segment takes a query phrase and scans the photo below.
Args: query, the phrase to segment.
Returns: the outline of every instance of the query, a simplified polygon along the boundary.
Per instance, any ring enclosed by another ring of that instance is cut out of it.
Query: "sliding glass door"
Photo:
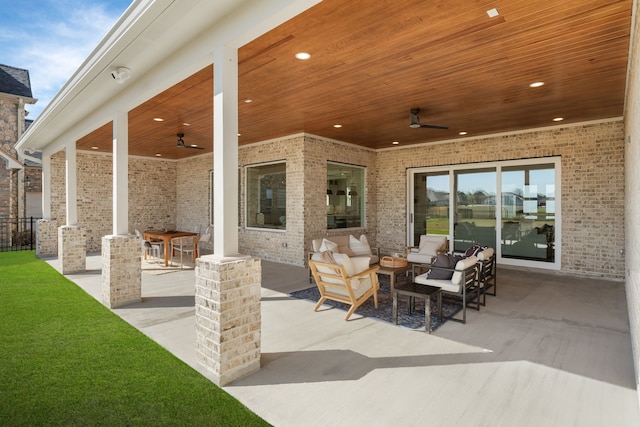
[[[450,178],[448,172],[442,172],[428,173],[416,173],[413,182],[413,220],[409,227],[413,229],[411,235],[413,240],[408,244],[413,245],[417,245],[420,239],[420,235],[427,234],[441,234],[448,235],[450,227]]]
[[[487,246],[495,247],[496,237],[496,172],[494,167],[484,169],[454,171],[455,181],[455,192],[456,196],[455,205],[454,232],[453,230],[454,242],[453,247],[455,251],[463,252],[475,243]]]
[[[555,252],[555,169],[553,164],[542,164],[540,165],[506,167],[502,169],[502,229],[501,248],[503,257],[549,262],[555,262]]]
[[[555,269],[560,268],[560,180],[560,158],[545,158],[441,167],[408,169],[408,177],[408,245],[418,244],[421,234],[445,234],[449,236],[452,250],[462,252],[474,244],[493,247],[496,251],[499,263]]]

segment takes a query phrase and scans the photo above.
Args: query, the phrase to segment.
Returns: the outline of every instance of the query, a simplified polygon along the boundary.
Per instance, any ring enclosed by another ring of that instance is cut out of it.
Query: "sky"
[[[35,119],[93,50],[131,3],[133,0],[41,0],[28,2],[20,0],[0,0],[0,64],[29,70],[33,97],[39,101],[34,105],[27,104],[28,119]]]

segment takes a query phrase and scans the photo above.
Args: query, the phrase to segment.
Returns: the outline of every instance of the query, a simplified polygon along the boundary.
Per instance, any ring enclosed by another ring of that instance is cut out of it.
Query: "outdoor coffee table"
[[[408,306],[409,315],[411,314],[414,308],[414,298],[423,298],[425,301],[425,332],[431,333],[430,308],[430,303],[431,297],[436,296],[437,298],[438,318],[441,323],[442,319],[442,297],[441,288],[433,286],[414,283],[399,284],[393,293],[393,320],[395,325],[397,325],[398,311],[398,295],[404,295],[409,297]]]
[[[411,265],[407,265],[399,267],[385,267],[381,265],[377,273],[380,275],[385,275],[390,277],[390,294],[393,295],[395,286],[396,279],[397,273],[407,272],[411,270]]]

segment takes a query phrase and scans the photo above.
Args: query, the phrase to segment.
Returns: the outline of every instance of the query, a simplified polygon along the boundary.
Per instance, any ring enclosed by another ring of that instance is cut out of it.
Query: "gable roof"
[[[32,93],[29,74],[29,70],[14,67],[2,64],[0,64],[0,92],[18,96],[32,98]]]

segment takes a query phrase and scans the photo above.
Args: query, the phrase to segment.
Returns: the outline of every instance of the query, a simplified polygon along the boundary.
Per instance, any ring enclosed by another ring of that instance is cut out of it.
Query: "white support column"
[[[218,256],[234,256],[238,254],[238,135],[238,80],[237,49],[227,46],[221,46],[215,49],[214,58],[214,165],[214,254]]]
[[[128,225],[128,113],[119,111],[114,115],[113,124],[113,235],[125,235],[129,234]]]
[[[42,155],[42,200],[43,218],[51,219],[51,155],[43,152]]]
[[[217,385],[224,385],[242,376],[252,373],[260,368],[261,338],[261,267],[259,259],[241,255],[238,251],[238,229],[237,225],[238,211],[238,119],[237,115],[238,101],[237,49],[225,46],[215,49],[214,73],[214,254],[201,257],[196,260],[196,354],[199,361],[209,372]]]
[[[76,140],[67,142],[66,147],[66,223],[67,226],[77,225],[78,221],[77,208],[77,176],[76,153]]]
[[[36,238],[36,256],[41,257],[55,256],[58,252],[58,240],[57,221],[52,220],[51,203],[51,154],[47,152],[42,152],[42,199],[43,219],[38,220]]]

